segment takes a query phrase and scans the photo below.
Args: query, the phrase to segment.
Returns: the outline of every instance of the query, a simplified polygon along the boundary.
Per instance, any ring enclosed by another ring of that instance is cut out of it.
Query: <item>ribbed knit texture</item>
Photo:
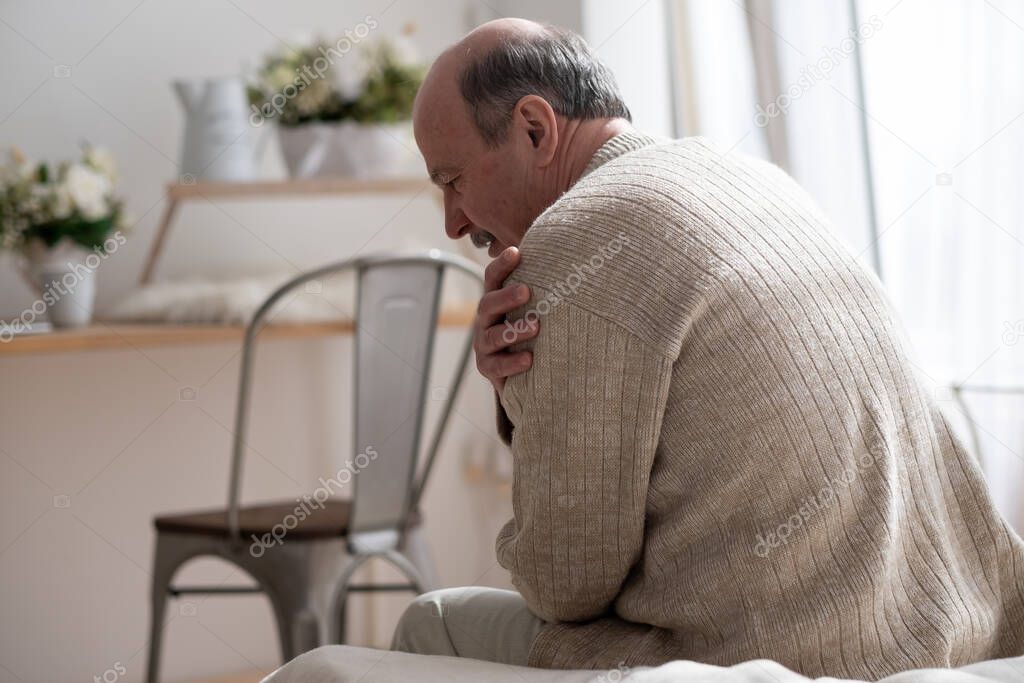
[[[530,284],[534,298],[509,318],[538,312],[541,332],[521,347],[534,350],[532,370],[509,378],[500,398],[499,425],[514,455],[513,518],[497,536],[497,556],[534,612],[549,622],[532,647],[531,665],[560,668],[599,668],[656,664],[680,658],[725,665],[756,658],[770,658],[806,675],[872,679],[910,668],[958,666],[984,659],[1024,654],[1024,545],[993,507],[981,472],[916,378],[880,284],[838,244],[820,210],[786,173],[765,162],[723,151],[705,139],[661,140],[630,132],[613,138],[597,152],[583,177],[536,220],[521,243],[522,263],[509,280]]]

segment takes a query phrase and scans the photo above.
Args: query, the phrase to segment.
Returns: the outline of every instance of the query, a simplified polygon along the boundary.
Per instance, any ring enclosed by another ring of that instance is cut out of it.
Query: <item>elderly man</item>
[[[574,34],[519,19],[486,23],[445,52],[432,67],[415,103],[415,134],[433,179],[444,190],[446,234],[489,246],[488,291],[479,304],[476,346],[478,367],[499,393],[499,427],[514,457],[513,516],[497,537],[497,556],[519,592],[477,588],[451,589],[423,595],[402,615],[393,648],[555,668],[608,668],[689,659],[723,665],[762,657],[807,675],[875,679],[911,667],[945,667],[1024,653],[1024,545],[994,508],[981,473],[913,373],[879,283],[838,244],[825,217],[785,173],[765,162],[729,153],[706,139],[660,140],[636,132],[609,72]]]

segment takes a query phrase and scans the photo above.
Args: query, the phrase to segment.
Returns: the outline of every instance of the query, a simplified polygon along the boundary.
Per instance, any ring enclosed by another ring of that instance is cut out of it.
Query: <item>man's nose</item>
[[[449,238],[456,240],[467,234],[471,226],[471,223],[462,210],[456,206],[452,205],[446,197],[445,204],[445,231]]]

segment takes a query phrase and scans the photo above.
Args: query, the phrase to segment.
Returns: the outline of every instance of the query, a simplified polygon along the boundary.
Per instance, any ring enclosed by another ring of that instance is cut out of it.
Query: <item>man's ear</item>
[[[513,127],[519,129],[520,134],[525,133],[525,139],[529,140],[532,150],[537,157],[538,165],[545,166],[554,159],[558,143],[558,137],[557,116],[548,102],[537,95],[527,95],[520,99],[513,110]]]

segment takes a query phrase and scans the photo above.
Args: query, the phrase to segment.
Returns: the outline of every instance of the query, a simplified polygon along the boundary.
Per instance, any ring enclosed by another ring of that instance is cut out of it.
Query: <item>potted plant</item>
[[[86,146],[79,161],[59,163],[55,169],[45,162],[31,162],[17,149],[11,150],[6,161],[0,167],[0,248],[18,253],[23,259],[22,272],[40,298],[31,308],[33,315],[41,315],[44,309],[54,327],[75,327],[88,324],[91,320],[95,295],[95,272],[101,262],[126,241],[122,232],[126,219],[122,201],[113,193],[118,171],[111,155],[103,149]]]
[[[409,38],[414,29],[410,26],[397,38],[359,38],[360,31],[350,32],[335,42],[319,39],[299,49],[281,51],[268,55],[248,87],[252,114],[250,120],[255,126],[271,120],[276,122],[283,156],[291,177],[334,176],[375,177],[392,176],[409,171],[408,164],[415,154],[410,125],[413,101],[426,70],[416,59]]]

